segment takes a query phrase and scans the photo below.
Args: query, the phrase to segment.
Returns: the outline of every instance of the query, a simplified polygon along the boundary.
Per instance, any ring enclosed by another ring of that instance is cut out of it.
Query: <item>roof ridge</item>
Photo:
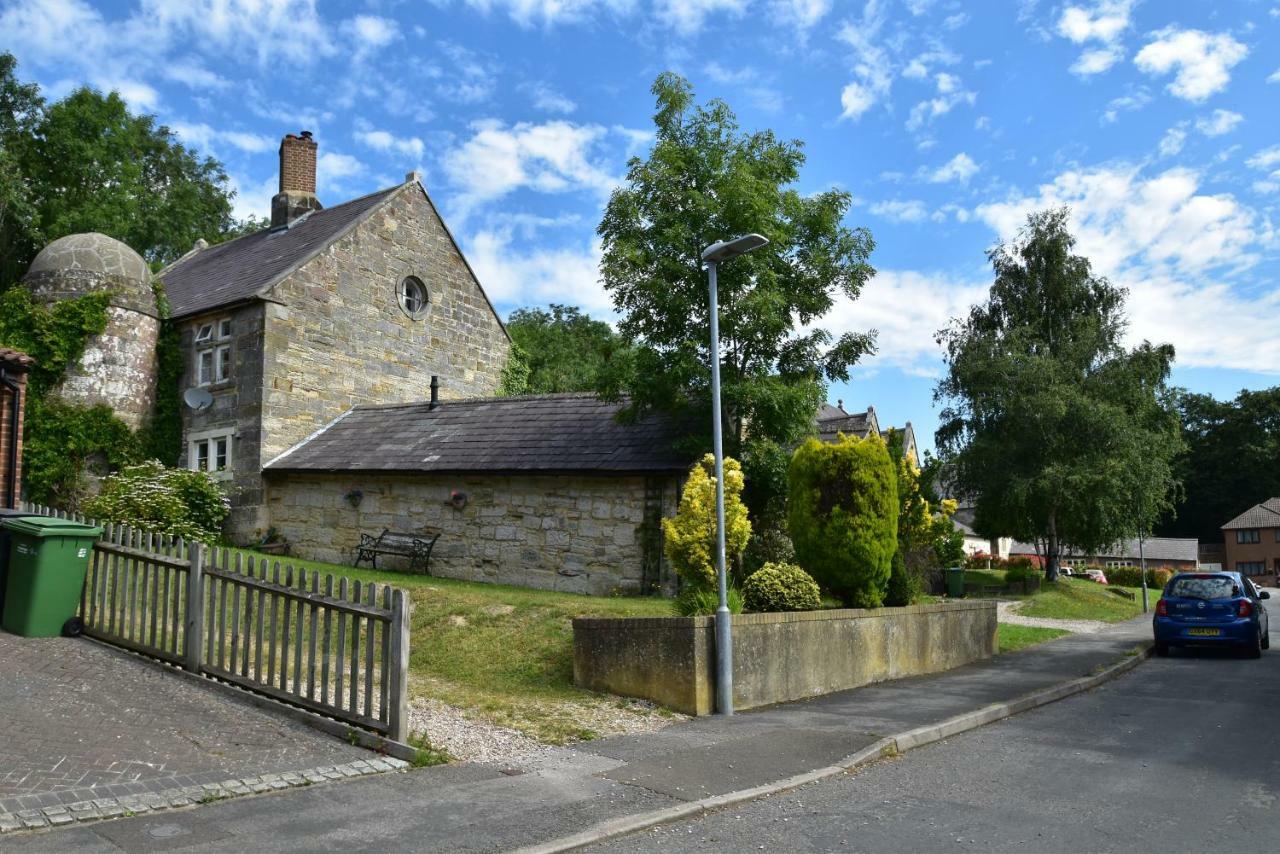
[[[566,392],[562,393],[547,393],[535,395],[481,396],[462,398],[440,398],[436,406],[504,402],[529,402],[578,399],[587,400],[595,400],[602,403],[623,403],[627,400],[625,396],[616,401],[605,400],[593,392]],[[431,406],[430,400],[421,400],[382,404],[366,404],[356,405],[353,409],[359,411],[368,411]]]

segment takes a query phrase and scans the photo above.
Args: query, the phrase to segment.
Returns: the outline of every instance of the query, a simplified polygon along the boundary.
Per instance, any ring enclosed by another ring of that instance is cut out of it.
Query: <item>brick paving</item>
[[[301,772],[374,758],[373,754],[287,718],[240,701],[211,686],[203,686],[157,665],[82,639],[31,639],[0,632],[0,814],[43,809],[98,799],[128,797],[221,783],[229,779]]]

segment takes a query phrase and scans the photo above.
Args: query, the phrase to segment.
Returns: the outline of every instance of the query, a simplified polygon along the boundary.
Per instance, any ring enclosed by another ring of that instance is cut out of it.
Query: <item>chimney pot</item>
[[[439,381],[437,375],[432,375],[431,378],[430,387],[431,395],[429,408],[433,410],[439,405]]]

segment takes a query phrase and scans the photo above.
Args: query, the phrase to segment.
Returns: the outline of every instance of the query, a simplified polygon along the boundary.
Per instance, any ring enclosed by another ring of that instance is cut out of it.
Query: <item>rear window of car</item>
[[[1206,599],[1219,599],[1230,598],[1239,594],[1239,587],[1233,579],[1221,576],[1205,576],[1179,578],[1172,581],[1168,590],[1170,596]]]

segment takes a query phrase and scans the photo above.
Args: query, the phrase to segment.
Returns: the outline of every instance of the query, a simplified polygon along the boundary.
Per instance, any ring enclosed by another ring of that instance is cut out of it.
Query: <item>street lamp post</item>
[[[726,559],[723,454],[718,313],[717,265],[766,244],[768,240],[759,234],[749,234],[727,241],[720,241],[706,248],[701,256],[708,269],[711,343],[710,355],[712,376],[713,444],[716,492],[716,546],[717,578],[719,599],[715,623],[717,668],[716,705],[719,714],[733,715],[733,696],[731,615],[728,606]]]
[[[1142,608],[1144,614],[1148,612],[1148,592],[1144,546],[1144,538],[1140,532],[1138,541],[1139,545],[1140,561],[1140,570],[1142,594]]]

